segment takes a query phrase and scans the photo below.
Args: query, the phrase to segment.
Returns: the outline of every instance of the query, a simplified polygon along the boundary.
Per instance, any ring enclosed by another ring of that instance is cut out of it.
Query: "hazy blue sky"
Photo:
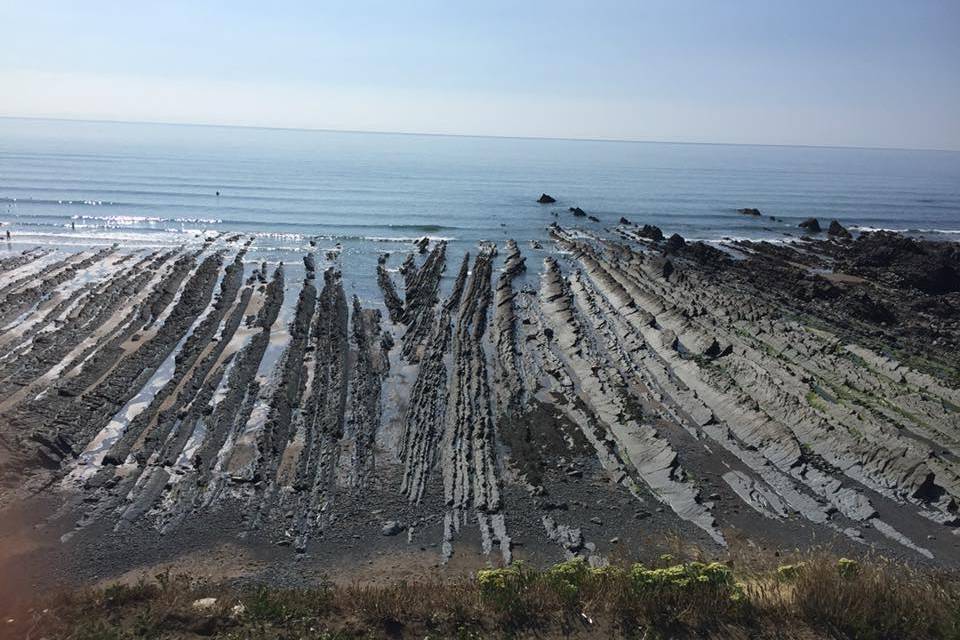
[[[84,0],[0,0],[0,115],[212,123],[344,129],[659,140],[960,148],[960,0],[783,0],[603,2],[497,0],[416,2],[325,2],[239,1],[214,4],[195,1],[144,2]]]

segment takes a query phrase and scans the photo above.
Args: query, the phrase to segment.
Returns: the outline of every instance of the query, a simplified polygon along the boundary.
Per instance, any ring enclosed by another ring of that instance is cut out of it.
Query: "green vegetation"
[[[788,564],[779,566],[776,571],[778,579],[785,581],[792,581],[800,576],[806,565],[803,561],[795,564]]]
[[[805,399],[808,405],[816,409],[823,411],[827,411],[827,406],[825,401],[815,390],[811,390],[806,393]]]
[[[498,637],[665,638],[679,637],[917,639],[960,638],[960,574],[901,565],[882,559],[854,560],[810,553],[782,565],[756,558],[728,562],[677,561],[669,555],[652,564],[592,567],[578,557],[540,571],[524,563],[480,571],[474,577],[376,585],[321,585],[305,590],[205,583],[183,576],[160,575],[156,581],[56,594],[15,613],[4,612],[4,636],[84,639],[173,638],[321,638],[326,640],[361,638],[494,638]]]
[[[860,569],[860,565],[857,561],[846,558],[840,558],[837,563],[839,575],[845,578],[850,578],[857,575]]]

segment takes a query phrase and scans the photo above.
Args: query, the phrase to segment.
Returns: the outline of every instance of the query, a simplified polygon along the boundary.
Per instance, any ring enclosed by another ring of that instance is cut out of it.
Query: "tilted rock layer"
[[[301,555],[316,549],[362,555],[365,536],[426,551],[445,563],[469,545],[497,564],[522,556],[584,557],[599,565],[617,548],[637,553],[651,537],[673,531],[700,545],[722,547],[737,539],[784,547],[827,541],[955,565],[960,489],[960,258],[956,247],[882,234],[776,245],[743,241],[718,246],[672,240],[625,222],[605,237],[551,226],[554,246],[524,255],[516,242],[480,245],[448,267],[448,244],[422,242],[405,256],[382,256],[372,278],[383,295],[371,304],[346,295],[337,256],[306,255],[302,267],[245,263],[246,245],[237,235],[194,251],[129,252],[116,247],[67,255],[31,250],[0,261],[0,475],[4,508],[29,502],[38,491],[56,496],[74,527],[62,544],[83,544],[85,530],[113,533],[155,531],[173,537],[199,522],[227,523],[222,534],[284,546]]]

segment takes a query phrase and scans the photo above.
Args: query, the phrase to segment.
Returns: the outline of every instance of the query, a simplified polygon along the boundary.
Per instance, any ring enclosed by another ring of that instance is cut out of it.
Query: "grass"
[[[667,555],[652,565],[637,564],[592,568],[578,558],[540,570],[521,563],[458,579],[372,585],[319,585],[305,590],[205,583],[186,576],[160,575],[153,581],[51,594],[9,618],[4,614],[0,636],[89,640],[144,638],[318,638],[322,639],[556,637],[609,638],[796,638],[917,639],[960,638],[960,574],[907,566],[879,558],[858,561],[810,552],[788,560],[753,558],[740,569],[722,562],[679,561]],[[197,603],[202,598],[216,598],[214,603]]]

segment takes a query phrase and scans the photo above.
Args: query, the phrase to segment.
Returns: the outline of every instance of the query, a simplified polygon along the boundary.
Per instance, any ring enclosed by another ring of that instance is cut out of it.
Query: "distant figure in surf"
[[[220,196],[220,192],[218,189],[215,193],[218,198]]]
[[[71,222],[71,230],[74,231],[75,231],[75,222]]]
[[[9,230],[6,230],[6,239],[9,241],[11,239],[11,235]]]

